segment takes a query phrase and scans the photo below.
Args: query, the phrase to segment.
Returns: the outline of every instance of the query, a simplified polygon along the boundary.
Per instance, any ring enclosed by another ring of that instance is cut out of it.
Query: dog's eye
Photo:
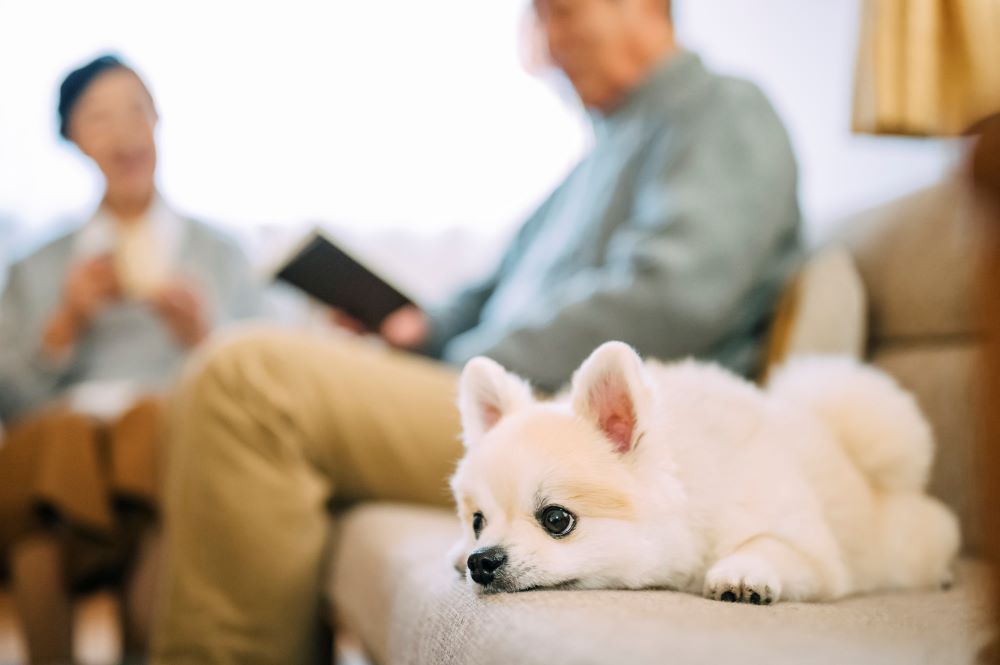
[[[574,528],[576,523],[576,519],[574,515],[565,509],[559,506],[549,506],[542,511],[539,517],[539,520],[543,528],[551,535],[555,537],[562,537],[568,535]]]
[[[472,525],[476,538],[478,538],[484,526],[485,518],[481,512],[476,512],[473,517]]]

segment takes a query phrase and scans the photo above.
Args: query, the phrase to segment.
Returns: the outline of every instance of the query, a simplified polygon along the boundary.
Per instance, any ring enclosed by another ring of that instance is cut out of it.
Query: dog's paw
[[[758,557],[752,555],[737,553],[720,561],[711,568],[706,575],[704,587],[704,596],[718,601],[747,603],[759,605],[765,605],[777,602],[780,598],[782,587],[779,575],[771,564]]]

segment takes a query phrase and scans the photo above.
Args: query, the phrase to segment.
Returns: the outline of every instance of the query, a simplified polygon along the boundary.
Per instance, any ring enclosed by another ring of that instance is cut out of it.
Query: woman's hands
[[[208,335],[209,329],[204,300],[195,285],[181,279],[176,279],[161,287],[150,299],[151,305],[178,342],[189,347],[197,345]]]
[[[123,298],[122,288],[115,272],[113,261],[108,255],[76,263],[68,272],[60,302],[52,314],[43,332],[43,351],[50,360],[58,362],[66,359],[77,341],[103,309]],[[176,278],[162,286],[149,298],[148,303],[177,341],[184,346],[193,347],[206,337],[210,329],[204,300],[196,286],[187,280]]]
[[[70,269],[64,284],[61,301],[51,316],[43,334],[43,351],[53,360],[63,359],[71,350],[79,336],[91,323],[96,315],[107,306],[121,298],[121,288],[115,272],[112,258],[104,256],[79,262]]]

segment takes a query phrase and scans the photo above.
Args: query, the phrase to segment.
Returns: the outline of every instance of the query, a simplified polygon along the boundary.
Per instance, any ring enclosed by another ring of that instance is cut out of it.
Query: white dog
[[[459,402],[467,452],[451,482],[464,532],[451,554],[457,568],[486,593],[544,588],[671,588],[732,602],[820,601],[876,590],[947,585],[960,540],[956,519],[944,506],[924,493],[933,454],[932,434],[913,399],[884,374],[847,359],[807,359],[794,362],[775,377],[765,391],[717,367],[690,361],[666,365],[643,362],[628,345],[612,341],[598,348],[575,374],[568,397],[550,402],[535,401],[527,384],[490,360],[479,357],[468,362],[461,377]]]

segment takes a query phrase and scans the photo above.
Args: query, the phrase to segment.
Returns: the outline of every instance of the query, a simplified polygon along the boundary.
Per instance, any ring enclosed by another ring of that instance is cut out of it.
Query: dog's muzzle
[[[485,587],[493,582],[495,578],[508,559],[506,553],[501,547],[494,546],[474,551],[469,557],[467,563],[472,579],[477,583]]]

